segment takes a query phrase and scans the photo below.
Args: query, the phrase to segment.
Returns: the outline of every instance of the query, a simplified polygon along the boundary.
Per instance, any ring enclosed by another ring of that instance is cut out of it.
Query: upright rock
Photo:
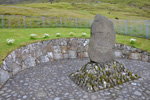
[[[82,67],[81,69],[76,71],[75,73],[71,73],[69,76],[71,80],[72,80],[79,86],[85,90],[89,92],[95,92],[106,88],[110,88],[123,83],[127,82],[131,80],[134,80],[139,78],[139,76],[131,72],[123,66],[123,65],[116,61],[114,56],[113,49],[115,42],[115,34],[114,30],[113,23],[105,17],[100,15],[101,14],[97,14],[91,27],[91,37],[89,47],[89,54],[91,62],[89,62]]]
[[[89,53],[90,60],[93,62],[103,63],[114,60],[115,56],[114,58],[113,48],[115,43],[115,33],[114,29],[113,22],[111,21],[107,18],[99,14],[96,15],[91,27],[91,37],[89,47],[88,53]]]

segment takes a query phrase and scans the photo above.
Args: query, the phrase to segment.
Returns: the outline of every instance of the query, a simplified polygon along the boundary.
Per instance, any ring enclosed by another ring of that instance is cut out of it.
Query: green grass
[[[150,1],[148,0],[100,0],[102,3],[109,3],[118,4],[122,4],[136,7],[149,8],[150,8],[150,2],[149,4]],[[50,0],[24,0],[23,2],[19,2],[20,1],[18,0],[18,2],[14,2],[16,1],[13,2],[12,0],[0,0],[0,4],[13,4],[11,3],[15,4],[18,3],[18,4],[33,3],[44,3],[44,2],[46,3]],[[95,2],[99,0],[60,0],[59,0],[59,4],[61,2],[76,3],[91,3],[89,4],[97,3]],[[56,0],[54,0],[53,4],[54,3],[56,3]]]
[[[143,9],[139,9],[138,7],[132,6],[132,7],[126,3],[111,4],[109,3],[102,3],[98,4],[94,3],[93,4],[87,3],[76,3],[73,5],[69,4],[71,3],[62,2],[60,3],[52,3],[54,4],[46,3],[38,3],[24,4],[6,5],[0,5],[0,14],[7,15],[13,15],[38,16],[42,16],[59,17],[64,17],[81,18],[91,18],[93,19],[96,14],[99,13],[111,19],[115,19],[115,17],[118,17],[120,19],[142,19],[146,20],[150,19],[150,12],[149,8]]]
[[[74,32],[75,35],[73,37],[78,37],[82,37],[82,32],[88,33],[86,34],[88,35],[84,38],[90,38],[90,29],[81,28],[75,29],[77,28],[34,28],[30,29],[1,29],[0,32],[0,38],[1,36],[0,43],[0,66],[2,62],[9,53],[16,49],[26,45],[32,43],[40,41],[53,39],[60,38],[69,38],[73,36],[71,36],[69,34],[70,32]],[[131,46],[133,46],[140,49],[145,50],[149,52],[150,52],[150,40],[141,38],[134,37],[130,36],[120,35],[116,34],[116,42],[119,43]],[[6,39],[8,39],[11,38],[15,39],[15,43],[12,45],[7,45]],[[37,39],[35,40],[30,39],[30,34],[37,34]],[[50,38],[44,39],[43,37],[44,33],[46,33],[50,34]],[[137,40],[135,44],[130,44],[130,39],[133,38]],[[61,33],[61,37],[56,37],[56,33]]]

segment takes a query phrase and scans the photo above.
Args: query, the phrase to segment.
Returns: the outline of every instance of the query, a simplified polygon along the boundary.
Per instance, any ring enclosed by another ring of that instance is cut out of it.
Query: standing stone
[[[90,59],[92,62],[96,62],[103,63],[114,60],[115,59],[113,51],[113,48],[115,44],[115,33],[114,29],[113,22],[109,20],[109,19],[105,17],[100,15],[101,14],[98,14],[96,15],[91,27],[91,37],[89,46],[89,50],[88,51]]]

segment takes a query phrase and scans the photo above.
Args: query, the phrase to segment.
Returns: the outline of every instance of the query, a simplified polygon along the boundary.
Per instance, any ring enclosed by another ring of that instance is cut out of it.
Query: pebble
[[[110,92],[106,91],[103,93],[106,95],[110,95]]]
[[[53,100],[61,100],[59,99],[61,98],[57,97]]]
[[[47,100],[52,100],[52,98],[48,98]]]
[[[11,95],[7,95],[6,98],[12,97],[11,96]]]
[[[118,98],[115,100],[124,100],[122,98]]]
[[[84,99],[88,98],[88,95],[84,95],[83,98],[86,98]]]
[[[5,91],[0,91],[0,94],[3,94],[4,92]]]
[[[130,83],[133,85],[137,85],[137,83]]]
[[[17,97],[17,93],[16,93],[12,95],[15,97],[16,95]]]
[[[139,91],[135,91],[134,94],[138,96],[141,96],[142,95]]]
[[[91,98],[92,100],[96,100],[98,98],[94,95],[92,95]]]
[[[145,92],[150,95],[150,91],[148,90],[145,91]]]
[[[24,97],[23,95],[23,99],[26,99],[27,98],[26,94]]]

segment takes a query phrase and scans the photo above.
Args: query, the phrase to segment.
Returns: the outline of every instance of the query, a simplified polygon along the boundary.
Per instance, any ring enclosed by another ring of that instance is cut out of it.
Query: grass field
[[[84,38],[90,38],[90,29],[80,28],[81,29],[71,28],[34,28],[30,29],[1,29],[0,32],[0,64],[2,63],[2,62],[9,53],[14,50],[22,46],[24,46],[30,43],[38,42],[39,41],[53,39],[58,38],[58,37],[56,37],[56,33],[61,33],[61,37],[59,37],[60,38],[80,37],[82,37],[82,32],[88,33],[86,34],[88,35]],[[116,42],[119,43],[131,46],[133,46],[140,49],[145,50],[149,52],[150,52],[150,48],[149,43],[150,45],[150,40],[141,38],[134,37],[130,36],[120,35],[116,34]],[[15,43],[11,45],[7,45],[7,44],[6,40],[8,39],[11,38],[15,39]],[[37,39],[35,40],[30,39],[30,34],[37,34]],[[133,45],[129,42],[131,38],[133,38],[137,40],[135,44]],[[43,37],[44,33],[46,33],[50,34],[50,38],[44,39]],[[75,35],[74,36],[70,36],[69,34],[70,32],[74,32]]]
[[[70,4],[72,3],[63,2],[59,2],[61,3],[52,3],[54,4],[46,3],[38,3],[24,4],[6,5],[0,5],[0,14],[3,15],[17,15],[34,16],[42,16],[59,17],[64,17],[81,18],[91,18],[93,19],[96,14],[99,13],[111,19],[115,19],[115,17],[118,17],[120,19],[129,19],[127,20],[134,19],[141,19],[146,20],[150,19],[150,12],[149,8],[145,9],[139,9],[139,5],[138,7],[128,5],[125,3],[112,4],[108,3],[99,3],[101,4],[93,3],[94,4],[86,3],[76,3],[73,5]]]
[[[148,0],[100,0],[102,3],[107,3],[120,4],[132,6],[136,7],[149,8],[150,8],[150,2],[149,4],[150,1]],[[0,0],[0,4],[17,4],[18,2],[18,4],[33,3],[42,3],[50,1],[48,0]],[[53,3],[57,3],[55,2],[59,1],[59,4],[61,2],[76,3],[91,3],[92,4],[98,2],[96,1],[100,1],[98,0],[54,0]]]

